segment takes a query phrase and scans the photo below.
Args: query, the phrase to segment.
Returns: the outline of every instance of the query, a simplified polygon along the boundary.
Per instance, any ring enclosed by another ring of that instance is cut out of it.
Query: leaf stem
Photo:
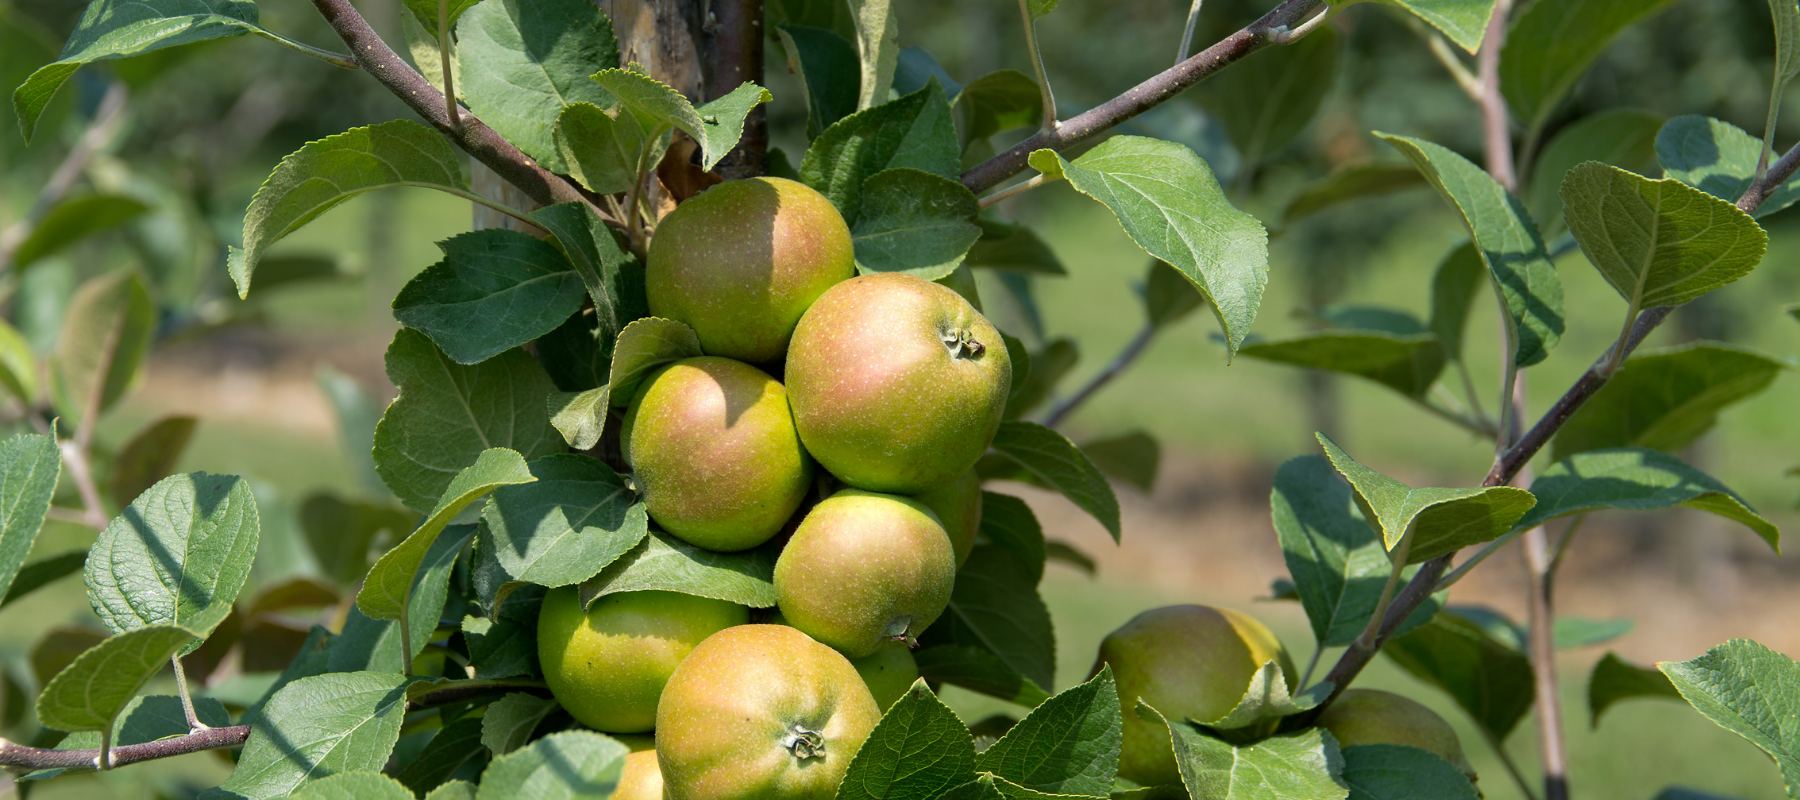
[[[982,198],[978,201],[978,208],[983,209],[988,208],[1002,201],[1058,179],[1042,173],[1032,178],[1005,188]]]
[[[446,115],[450,126],[454,129],[461,129],[461,123],[455,91],[452,46],[449,24],[449,0],[438,0],[438,34],[442,73],[445,86],[444,91]]]
[[[1188,59],[1193,36],[1204,0],[1193,0],[1189,10],[1179,44],[1177,56],[1175,60],[1177,64]]]
[[[1454,363],[1459,374],[1466,400],[1472,413],[1494,436],[1498,436],[1499,426],[1498,422],[1488,417],[1479,401],[1479,394],[1474,385],[1471,372],[1462,358],[1456,358]]]
[[[1553,578],[1561,564],[1576,535],[1588,516],[1585,512],[1574,517],[1565,529],[1558,542],[1547,568],[1547,574]]]
[[[1625,359],[1625,345],[1631,334],[1632,328],[1637,319],[1639,312],[1640,300],[1639,296],[1634,295],[1629,304],[1622,329],[1613,347],[1609,348],[1608,355],[1602,369],[1608,378],[1621,367]]]
[[[1297,686],[1300,687],[1305,687],[1309,686],[1312,676],[1321,659],[1322,654],[1325,647],[1322,642],[1317,642],[1315,648],[1315,650],[1310,659]]]
[[[171,656],[171,664],[184,714],[190,732],[210,729],[210,727],[199,721],[195,711],[183,665],[179,655]]]
[[[1325,23],[1332,14],[1328,3],[1320,13],[1291,28],[1284,26],[1276,29],[1270,34],[1274,44],[1288,45],[1304,37]]]
[[[98,531],[103,531],[107,525],[107,518],[103,503],[89,465],[86,450],[76,441],[61,439],[58,443],[61,455],[68,468],[69,477],[74,483],[83,502],[84,524]]]
[[[1467,573],[1522,534],[1523,529],[1515,529],[1506,533],[1486,544],[1483,548],[1440,579],[1434,589],[1433,593],[1445,591],[1464,577]]]
[[[1376,607],[1371,615],[1369,623],[1351,647],[1373,650],[1378,650],[1384,618],[1391,604],[1399,578],[1405,568],[1412,538],[1410,532],[1402,536],[1401,540],[1390,554],[1391,570]]]
[[[1024,26],[1026,44],[1040,91],[1042,108],[1042,119],[1040,132],[1044,134],[1053,133],[1058,127],[1056,104],[1044,64],[1041,49],[1036,36],[1035,22],[1030,13],[1027,0],[1017,0]]]
[[[281,36],[270,33],[265,37],[278,44],[289,49],[341,68],[354,70],[360,67],[359,63],[351,56],[338,53],[309,45]]]
[[[1447,40],[1440,34],[1428,26],[1415,15],[1408,14],[1403,16],[1410,28],[1426,42],[1430,51],[1465,93],[1479,104],[1482,100],[1483,92],[1480,80],[1472,73],[1451,48]]]
[[[1489,732],[1485,726],[1477,725],[1483,739],[1501,762],[1504,768],[1527,800],[1536,800],[1537,796],[1516,763],[1505,750],[1504,743],[1498,740]]]

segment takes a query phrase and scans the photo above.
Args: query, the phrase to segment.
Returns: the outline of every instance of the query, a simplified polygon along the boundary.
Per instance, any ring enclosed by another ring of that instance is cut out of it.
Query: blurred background
[[[139,385],[99,428],[99,447],[115,448],[148,423],[173,414],[199,420],[178,469],[243,474],[256,488],[264,534],[251,589],[324,572],[304,540],[301,509],[327,494],[343,503],[387,499],[367,460],[371,416],[393,396],[381,356],[397,326],[386,304],[409,278],[438,259],[434,243],[471,227],[469,203],[425,190],[391,191],[357,198],[276,246],[249,301],[237,301],[223,267],[224,245],[239,243],[244,208],[275,162],[307,141],[411,113],[366,77],[242,36],[81,69],[54,102],[27,148],[9,108],[0,108],[0,232],[22,219],[85,131],[106,124],[106,144],[75,177],[71,195],[134,201],[94,207],[122,220],[66,249],[40,254],[0,276],[8,316],[40,354],[54,347],[62,309],[80,281],[129,263],[142,270],[158,309],[158,338]],[[1272,624],[1301,661],[1312,653],[1299,605],[1268,600],[1271,581],[1287,574],[1267,516],[1270,479],[1282,460],[1318,451],[1312,433],[1322,429],[1363,462],[1415,485],[1474,486],[1489,469],[1493,446],[1372,384],[1241,358],[1228,365],[1211,314],[1196,314],[1157,335],[1140,361],[1061,426],[1078,441],[1143,431],[1161,441],[1162,465],[1147,491],[1121,483],[1123,545],[1063,499],[1020,485],[1050,535],[1092,556],[1096,574],[1053,565],[1044,592],[1057,624],[1059,689],[1085,678],[1100,637],[1143,609],[1176,601],[1242,608]],[[1272,227],[1270,281],[1254,334],[1271,337],[1308,330],[1309,313],[1339,303],[1381,304],[1427,314],[1432,269],[1467,233],[1436,194],[1421,188],[1349,203],[1281,228],[1282,209],[1304,183],[1345,164],[1399,160],[1371,129],[1427,138],[1479,159],[1478,114],[1400,11],[1366,2],[1333,19],[1342,46],[1321,111],[1294,142],[1274,153],[1240,154],[1206,105],[1205,85],[1126,125],[1125,131],[1182,141],[1207,158],[1236,203]],[[1591,728],[1584,691],[1589,669],[1607,648],[1636,663],[1687,659],[1730,637],[1753,637],[1784,653],[1800,654],[1800,565],[1771,555],[1757,538],[1695,511],[1595,516],[1572,552],[1557,597],[1562,615],[1636,624],[1611,643],[1566,650],[1562,675],[1577,797],[1647,798],[1671,783],[1744,798],[1781,798],[1779,775],[1754,748],[1673,701],[1625,703]],[[1763,0],[1683,0],[1625,31],[1585,76],[1558,119],[1623,108],[1668,117],[1698,112],[1761,131],[1774,52]],[[1059,184],[1002,203],[1002,215],[1031,225],[1070,273],[1030,279],[1028,296],[984,270],[981,285],[996,323],[1036,345],[1064,338],[1080,356],[1057,392],[1063,395],[1103,368],[1143,325],[1138,290],[1149,262],[1100,205]],[[1067,0],[1039,24],[1049,73],[1065,119],[1173,64],[1187,5],[1176,0]],[[1736,490],[1780,527],[1794,529],[1800,483],[1786,473],[1800,461],[1800,379],[1790,374],[1732,410],[1685,457]],[[1800,347],[1800,326],[1780,308],[1800,299],[1800,211],[1764,218],[1772,242],[1761,269],[1676,314],[1647,347],[1715,337],[1790,359]],[[923,47],[963,83],[998,68],[1029,71],[1015,5],[997,0],[914,0],[900,6],[902,45]],[[1530,376],[1533,415],[1546,407],[1614,338],[1625,306],[1576,250],[1558,261],[1572,318],[1561,344]],[[29,687],[45,634],[96,625],[72,578],[0,611],[0,662],[13,683]],[[56,55],[83,6],[73,0],[0,0],[0,81],[8,90]],[[35,797],[182,797],[222,779],[229,766],[205,754],[36,787]],[[1457,724],[1489,799],[1519,796],[1478,734],[1446,697],[1379,660],[1365,680],[1421,698]],[[1509,550],[1459,584],[1453,600],[1523,617],[1523,567]],[[803,87],[770,45],[771,137],[795,162],[805,146]],[[1484,399],[1498,391],[1497,314],[1482,299],[1469,322],[1471,374]],[[263,0],[263,26],[333,50],[340,45],[307,2]],[[1209,0],[1194,40],[1203,47],[1268,10],[1268,0]],[[79,525],[51,522],[34,554],[86,547],[95,534]],[[357,5],[389,42],[401,42],[398,0],[364,0]],[[971,722],[1005,705],[950,688],[945,698]],[[208,691],[228,697],[257,690],[253,673],[212,675]],[[1504,744],[1525,765],[1536,760],[1529,723]],[[1800,119],[1788,113],[1776,144],[1800,138]],[[100,117],[109,94],[124,101],[117,116]]]

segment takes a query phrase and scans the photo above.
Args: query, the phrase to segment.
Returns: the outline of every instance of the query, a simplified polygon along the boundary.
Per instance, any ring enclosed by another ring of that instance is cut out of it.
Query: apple
[[[765,372],[742,362],[716,357],[699,357],[679,361],[655,371],[642,382],[621,428],[623,447],[650,517],[668,532],[692,544],[714,551],[734,551],[752,548],[775,536],[804,500],[814,475],[813,462],[798,440],[784,387]]]
[[[669,591],[645,591],[610,594],[596,599],[585,612],[581,609],[578,586],[550,589],[543,602],[538,621],[538,654],[545,680],[558,702],[579,722],[596,730],[614,733],[648,732],[654,727],[659,694],[679,663],[706,638],[721,630],[748,622],[748,608],[728,602]]]
[[[940,520],[951,540],[959,569],[971,554],[980,525],[983,507],[983,492],[979,476],[972,469],[951,482],[915,495],[912,497],[932,510]]]
[[[885,647],[908,645],[946,609],[955,579],[956,565],[952,543],[936,516],[920,502],[903,497],[847,488],[818,503],[807,515],[778,557],[773,576],[779,609],[789,625],[853,658],[868,656]]]
[[[1459,740],[1450,724],[1427,707],[1406,697],[1386,691],[1352,688],[1344,691],[1318,718],[1317,725],[1332,733],[1342,747],[1378,744],[1403,745],[1426,750],[1448,761],[1474,780],[1475,773],[1464,754]]]
[[[904,273],[864,275],[832,286],[802,317],[789,345],[785,377],[799,434],[808,451],[830,472],[851,486],[872,491],[912,495],[948,483],[972,468],[987,449],[1001,421],[1011,382],[1011,363],[1000,333],[962,297],[949,288]]]
[[[884,711],[905,695],[920,675],[916,660],[908,648],[900,647],[884,648],[869,656],[851,659],[851,663],[861,676],[880,707]]]
[[[1170,720],[1212,721],[1228,714],[1242,699],[1254,674],[1268,661],[1277,661],[1291,690],[1295,673],[1289,656],[1271,631],[1255,619],[1234,610],[1197,605],[1178,605],[1154,609],[1141,613],[1103,639],[1093,673],[1098,673],[1103,663],[1112,666],[1125,719],[1119,775],[1146,786],[1181,782],[1166,727],[1140,719],[1134,710],[1140,698]]]
[[[656,743],[667,797],[671,800],[726,800],[776,798],[832,800],[853,757],[880,719],[881,711],[858,673],[842,655],[791,627],[776,625],[743,625],[718,632],[701,643],[676,670],[663,692],[656,719]]]
[[[650,314],[680,321],[696,330],[703,352],[758,364],[775,364],[784,357],[790,335],[804,312],[827,288],[856,274],[851,235],[840,213],[824,195],[796,181],[763,177],[724,182],[682,203],[659,222],[648,250],[645,282]]]
[[[615,736],[617,740],[626,745],[630,750],[626,757],[621,776],[611,796],[611,800],[664,800],[663,781],[653,739],[646,736]]]

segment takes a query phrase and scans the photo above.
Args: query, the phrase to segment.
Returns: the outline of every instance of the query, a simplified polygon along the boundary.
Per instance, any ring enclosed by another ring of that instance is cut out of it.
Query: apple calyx
[[[973,332],[967,329],[953,329],[941,333],[940,338],[946,348],[954,358],[961,358],[972,359],[979,358],[985,350],[985,345],[975,338]]]
[[[797,722],[782,742],[782,747],[797,759],[803,761],[810,758],[823,758],[825,749],[825,740],[820,733],[806,728]]]
[[[916,649],[918,645],[917,638],[912,634],[911,630],[914,618],[910,615],[902,615],[891,621],[883,632],[884,638],[904,644],[910,649]]]

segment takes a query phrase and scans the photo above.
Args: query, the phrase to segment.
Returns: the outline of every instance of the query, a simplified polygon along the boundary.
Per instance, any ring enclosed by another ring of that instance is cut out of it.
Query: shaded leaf
[[[1456,766],[1434,754],[1416,747],[1387,744],[1369,744],[1343,748],[1342,753],[1344,762],[1343,781],[1350,788],[1349,800],[1409,800],[1413,798],[1433,798],[1437,800],[1477,800],[1481,796],[1469,778]]]
[[[551,233],[586,285],[594,304],[598,347],[609,352],[613,342],[628,322],[648,315],[648,302],[645,294],[644,267],[634,255],[624,248],[617,233],[600,219],[590,204],[573,201],[541,208],[528,215],[538,225]]]
[[[1284,224],[1291,225],[1300,219],[1340,204],[1372,196],[1425,186],[1426,182],[1419,171],[1409,166],[1397,164],[1368,163],[1355,165],[1338,170],[1307,185],[1288,204],[1283,214]]]
[[[1240,353],[1249,357],[1315,369],[1329,370],[1367,378],[1412,398],[1423,398],[1435,382],[1445,363],[1445,351],[1434,333],[1400,335],[1379,331],[1341,329],[1320,331],[1269,341],[1254,341],[1241,347]]]
[[[378,473],[371,452],[375,429],[384,411],[374,398],[353,378],[322,363],[315,371],[315,383],[332,408],[338,431],[338,445],[348,462],[358,487],[373,496],[384,496],[388,492]]]
[[[625,480],[599,460],[582,455],[564,454],[538,459],[527,466],[536,481],[496,489],[482,517],[482,536],[473,570],[495,569],[507,584],[530,583],[552,588],[584,582],[639,545],[648,534],[647,512]],[[500,586],[488,607],[499,607],[510,587]]]
[[[570,175],[595,194],[615,194],[627,191],[636,179],[639,159],[650,165],[660,162],[669,142],[668,133],[656,137],[647,124],[630,111],[621,109],[616,115],[609,114],[593,103],[577,102],[564,106],[552,130],[552,139]]]
[[[935,800],[947,790],[974,779],[976,756],[969,730],[920,680],[889,708],[850,763],[836,795],[839,800]]]
[[[1596,665],[1591,674],[1588,687],[1588,701],[1592,727],[1597,727],[1602,714],[1613,705],[1624,700],[1645,697],[1658,697],[1672,699],[1683,699],[1681,694],[1667,676],[1657,669],[1641,667],[1629,663],[1609,651]]]
[[[159,624],[133,629],[108,638],[81,655],[47,682],[37,699],[36,712],[39,723],[47,727],[68,732],[105,730],[148,680],[163,669],[177,652],[197,641],[194,633],[175,625]]]
[[[1764,539],[1779,554],[1779,531],[1775,525],[1756,513],[1733,491],[1669,453],[1641,448],[1618,448],[1583,452],[1550,466],[1533,481],[1531,492],[1541,500],[1539,506],[1517,524],[1523,530],[1561,517],[1606,508],[1646,510],[1681,506],[1706,511],[1743,524]]]
[[[1061,379],[1071,371],[1079,359],[1079,353],[1075,341],[1065,338],[1059,338],[1046,343],[1039,351],[1031,352],[1027,358],[1014,364],[1022,363],[1028,367],[1021,379],[1015,366],[1015,380],[1006,405],[1005,415],[1009,420],[1018,419],[1048,399]]]
[[[614,352],[610,374],[609,393],[611,404],[622,407],[629,406],[635,399],[641,383],[652,372],[669,363],[702,355],[697,334],[685,324],[674,320],[651,317],[630,322],[619,336]]]
[[[1095,577],[1097,573],[1097,564],[1091,557],[1067,543],[1060,540],[1047,540],[1046,545],[1046,561],[1059,561],[1070,567],[1084,572],[1090,577]]]
[[[1046,544],[1040,523],[1024,500],[1014,496],[984,491],[981,508],[980,533],[986,540],[1011,552],[1033,573],[1033,586],[1040,580],[1047,555]]]
[[[373,771],[367,772],[349,772],[332,775],[306,783],[288,797],[298,800],[411,800],[415,796],[408,787],[393,778]]]
[[[422,794],[442,784],[469,762],[484,758],[485,750],[481,742],[484,722],[481,717],[465,716],[447,724],[437,733],[418,755],[398,773],[397,778],[408,792],[408,797]]]
[[[553,391],[546,396],[546,404],[552,426],[562,435],[565,442],[572,448],[579,450],[589,450],[597,445],[603,433],[610,404],[609,386],[603,385],[597,388],[576,392]]]
[[[1243,159],[1243,169],[1252,169],[1295,140],[1313,118],[1336,82],[1320,78],[1338,73],[1341,47],[1337,31],[1324,27],[1284,47],[1262,48],[1205,82],[1198,90],[1198,100],[1225,131]]]
[[[1055,254],[1036,233],[1023,226],[1018,226],[999,232],[983,219],[976,222],[983,227],[983,236],[968,250],[963,262],[972,268],[986,268],[1032,274],[1065,275],[1067,271]]]
[[[1554,0],[1537,0],[1524,8],[1513,20],[1500,55],[1500,84],[1509,106],[1527,131],[1539,131],[1596,57],[1618,33],[1633,22],[1671,4],[1674,0],[1583,0],[1579,2],[1558,2]]]
[[[1614,447],[1646,447],[1669,451],[1684,449],[1716,424],[1718,412],[1767,388],[1781,371],[1793,365],[1738,346],[1712,342],[1698,342],[1633,356],[1592,398],[1572,415],[1551,442],[1552,457],[1559,460],[1583,451]]]
[[[373,558],[413,530],[420,516],[408,510],[364,501],[347,501],[333,494],[321,493],[308,496],[300,508],[300,526],[313,556],[325,576],[344,586],[354,585],[363,578]]]
[[[1158,441],[1146,432],[1139,430],[1118,436],[1089,442],[1080,446],[1082,451],[1104,474],[1148,492],[1153,490],[1159,466],[1161,450]]]
[[[38,365],[30,344],[14,326],[0,319],[0,388],[26,405],[36,402],[39,389]]]
[[[1601,644],[1618,638],[1630,632],[1634,627],[1634,623],[1630,618],[1598,619],[1559,615],[1553,620],[1553,647],[1558,650],[1579,648]]]
[[[406,703],[406,678],[396,673],[338,672],[298,679],[279,690],[262,709],[229,780],[201,796],[208,799],[239,798],[250,800],[287,796],[305,782],[338,773],[379,771],[385,765],[398,739]]]
[[[528,796],[538,800],[567,800],[610,797],[622,774],[627,747],[616,740],[594,732],[577,730],[554,733],[532,742],[530,746],[495,759],[484,772],[477,794],[478,800],[507,800]]]
[[[1656,166],[1655,148],[1657,135],[1664,123],[1663,117],[1641,111],[1626,109],[1611,109],[1580,118],[1558,131],[1535,159],[1528,198],[1531,211],[1539,221],[1541,230],[1549,232],[1560,226],[1562,218],[1562,203],[1559,192],[1565,175],[1582,162],[1595,161],[1623,168],[1647,176]]]
[[[976,767],[1022,787],[1046,794],[1104,796],[1110,792],[1117,770],[1123,735],[1120,700],[1110,666],[1104,666],[1096,677],[1046,700],[977,757]]]
[[[1102,524],[1117,542],[1121,534],[1118,502],[1103,474],[1085,454],[1064,436],[1038,423],[1011,419],[1002,423],[992,442],[993,449],[1012,459],[1050,486],[1063,494]]]
[[[1260,725],[1268,720],[1300,713],[1318,707],[1332,693],[1334,686],[1330,681],[1319,682],[1298,695],[1290,694],[1286,676],[1277,660],[1267,660],[1253,673],[1239,702],[1222,716],[1211,720],[1188,720],[1215,730],[1231,730]]]
[[[956,92],[952,103],[963,120],[962,139],[965,148],[969,142],[987,139],[999,132],[1022,127],[1035,127],[1041,125],[1043,113],[1042,94],[1036,81],[1018,70],[999,70],[979,77]]]
[[[482,719],[480,741],[496,756],[505,755],[525,745],[536,727],[549,713],[559,707],[554,699],[523,693],[511,693],[490,704]]]
[[[829,197],[852,228],[860,218],[863,184],[872,175],[891,168],[911,168],[953,179],[960,173],[960,158],[950,106],[943,89],[932,82],[925,87],[884,104],[863,110],[837,121],[811,142],[799,168],[800,181]]]
[[[67,305],[50,365],[50,386],[57,410],[72,424],[94,424],[90,418],[112,407],[132,384],[152,342],[157,312],[138,273],[123,269],[84,282]]]
[[[27,237],[17,245],[12,261],[13,269],[23,270],[35,262],[85,238],[117,227],[150,211],[149,206],[134,198],[115,195],[92,195],[67,200],[56,205],[31,228]]]
[[[402,5],[423,28],[429,31],[436,31],[439,27],[440,4],[439,0],[402,0]],[[480,0],[449,0],[443,4],[449,27],[453,30],[460,16],[470,8],[477,4]]]
[[[1350,482],[1366,517],[1373,517],[1373,526],[1379,528],[1385,549],[1393,555],[1404,539],[1410,539],[1405,555],[1406,564],[1415,564],[1451,553],[1465,546],[1490,541],[1509,531],[1537,502],[1531,493],[1515,487],[1453,488],[1414,489],[1356,462],[1323,435],[1317,436],[1333,466]]]
[[[1477,53],[1495,5],[1494,0],[1385,0],[1395,5],[1407,9],[1442,32],[1452,41],[1471,54]]]
[[[1053,686],[1055,670],[1054,635],[1050,616],[1038,594],[1032,570],[1012,552],[994,545],[976,545],[958,573],[947,610],[920,638],[925,648],[947,645],[975,648],[997,658],[998,665],[1039,687]],[[995,671],[983,656],[966,653],[948,662],[959,664],[962,675],[940,678],[977,691],[1026,691],[1005,672]],[[946,664],[926,660],[927,648],[917,653],[921,674],[938,680],[935,669]]]
[[[1440,264],[1433,275],[1430,329],[1437,337],[1446,358],[1452,361],[1461,360],[1466,323],[1472,302],[1479,290],[1488,284],[1488,273],[1479,253],[1471,240],[1453,250]]]
[[[442,617],[448,595],[451,573],[460,553],[474,535],[476,525],[457,525],[450,527],[431,545],[412,580],[409,610],[407,616],[413,657],[417,656],[429,643]],[[349,610],[340,635],[332,639],[320,672],[377,671],[400,671],[402,666],[400,629],[397,621],[372,618],[353,605]]]
[[[807,136],[815,139],[826,128],[857,110],[859,61],[855,45],[845,38],[830,30],[802,25],[784,24],[776,28],[788,57],[789,71],[799,75],[807,93],[808,109]]]
[[[175,465],[188,443],[197,424],[197,417],[185,415],[171,415],[160,419],[141,429],[129,439],[114,458],[108,488],[113,503],[123,507],[156,483],[174,472]]]
[[[1179,271],[1160,259],[1151,262],[1143,289],[1143,300],[1147,318],[1153,327],[1160,329],[1182,320],[1205,303],[1205,298]]]
[[[894,79],[899,52],[899,36],[895,10],[890,0],[849,0],[850,17],[855,33],[860,65],[860,77],[857,109],[867,109],[885,102]]]
[[[779,547],[765,546],[735,553],[720,553],[704,550],[658,530],[651,530],[645,538],[623,556],[615,560],[597,575],[581,584],[580,598],[583,609],[599,597],[619,592],[663,590],[722,600],[754,608],[767,608],[777,605],[772,579]]]
[[[555,247],[532,236],[507,229],[493,228],[464,233],[439,243],[445,258],[413,277],[391,302],[395,318],[402,324],[427,334],[450,359],[464,365],[478,363],[550,332],[579,310],[586,292],[581,277]]]
[[[1525,654],[1488,632],[1477,622],[1457,610],[1445,610],[1417,630],[1391,639],[1382,651],[1419,680],[1442,689],[1497,741],[1502,741],[1530,709],[1535,693],[1531,664]]]
[[[1666,175],[1721,199],[1735,203],[1751,185],[1763,146],[1761,141],[1732,124],[1700,115],[1686,115],[1669,120],[1657,134],[1655,145],[1657,157]],[[1762,217],[1782,210],[1800,199],[1800,177],[1794,177],[1773,189],[1753,214]]]
[[[1019,673],[992,651],[982,646],[954,644],[932,645],[928,643],[913,654],[923,678],[934,682],[950,684],[1028,707],[1033,707],[1048,699],[1051,695],[1033,680]]]
[[[61,578],[79,571],[84,567],[87,556],[87,550],[73,550],[44,557],[24,563],[17,571],[4,595],[0,597],[0,608],[35,590]]]
[[[939,280],[953,272],[982,232],[973,221],[980,209],[975,195],[956,180],[909,168],[886,169],[869,177],[862,186],[861,212],[851,232],[859,273],[904,272],[929,280]]]
[[[610,22],[595,4],[581,0],[498,0],[469,7],[456,26],[458,57],[469,68],[460,72],[459,97],[485,123],[547,169],[561,173],[570,172],[552,138],[552,128],[564,106],[580,101],[602,107],[611,105],[612,95],[588,79],[595,71],[619,66],[619,49]],[[435,14],[426,29],[437,31]]]

